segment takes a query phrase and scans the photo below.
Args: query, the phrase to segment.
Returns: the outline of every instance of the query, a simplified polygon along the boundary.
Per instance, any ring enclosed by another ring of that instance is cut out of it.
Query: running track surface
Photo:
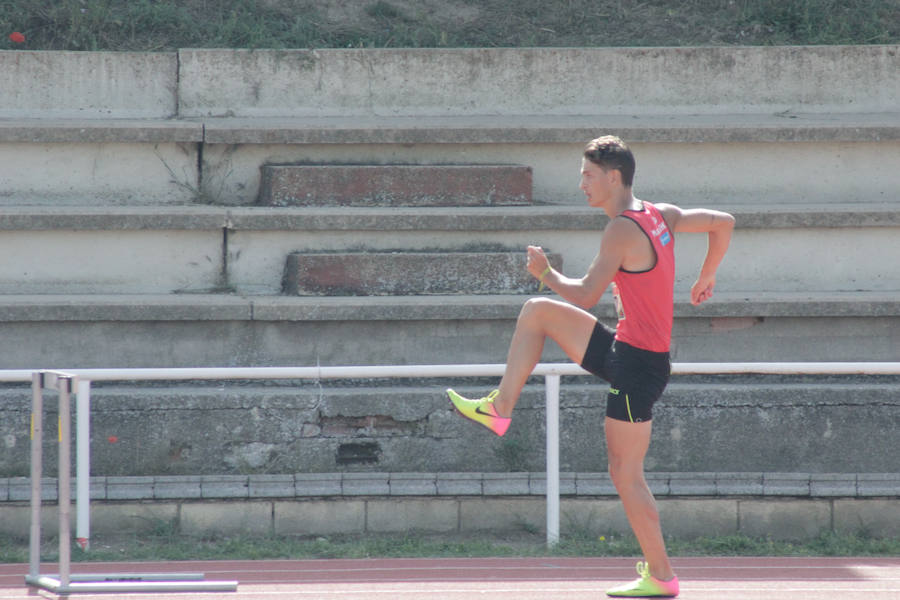
[[[554,599],[576,600],[605,598],[604,590],[636,577],[633,558],[454,558],[448,559],[365,559],[245,561],[204,561],[165,563],[76,563],[72,573],[204,573],[207,580],[237,580],[237,592],[185,593],[74,594],[69,597],[88,600],[108,600],[112,598],[181,600],[186,598],[236,600],[268,600],[279,598],[338,600],[466,600],[474,598],[521,600]],[[682,584],[679,599],[768,600],[798,599],[809,600],[900,600],[900,558],[711,558],[693,557],[672,559]],[[0,600],[31,600],[55,595],[25,586],[26,564],[0,564]],[[55,573],[53,565],[42,565],[41,574]]]

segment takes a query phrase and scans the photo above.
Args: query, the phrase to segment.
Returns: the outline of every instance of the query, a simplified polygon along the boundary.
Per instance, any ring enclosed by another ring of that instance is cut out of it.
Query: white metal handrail
[[[89,381],[168,381],[191,380],[259,380],[290,379],[391,378],[471,377],[502,376],[505,364],[451,364],[439,365],[271,367],[136,368],[86,369],[60,369]],[[777,374],[800,375],[897,375],[900,362],[706,362],[702,363],[672,363],[672,375],[697,374]],[[587,371],[572,363],[538,363],[531,375],[587,375]],[[30,383],[34,369],[15,370],[0,370],[0,383]]]
[[[90,458],[90,394],[92,381],[174,381],[197,380],[279,380],[302,379],[317,380],[340,379],[468,377],[501,377],[505,369],[504,364],[459,364],[447,365],[272,367],[152,368],[67,369],[63,371],[78,377],[76,400],[76,538],[86,549],[90,538],[89,504]],[[703,374],[836,375],[900,375],[900,362],[723,362],[719,363],[672,363],[672,375]],[[554,545],[559,538],[559,393],[561,376],[588,375],[587,371],[572,363],[539,363],[531,374],[545,377],[546,412],[547,506],[547,544]],[[0,383],[31,383],[35,370],[0,370]]]

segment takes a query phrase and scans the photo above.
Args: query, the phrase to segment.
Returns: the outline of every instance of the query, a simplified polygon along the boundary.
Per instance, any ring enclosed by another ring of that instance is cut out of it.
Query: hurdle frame
[[[80,543],[87,550],[90,534],[89,507],[90,448],[89,439],[89,421],[91,381],[271,380],[307,379],[315,381],[333,379],[472,377],[498,377],[503,375],[505,364],[447,364],[442,365],[397,365],[284,367],[126,368],[96,369],[70,369],[65,372],[77,378],[78,443],[76,447],[77,459],[77,509],[76,524]],[[559,441],[559,396],[561,376],[581,376],[590,374],[578,365],[570,363],[539,363],[532,372],[532,376],[544,376],[545,386],[547,435],[546,440],[546,544],[551,547],[558,543],[560,528]],[[712,362],[708,363],[672,363],[672,375],[760,374],[765,375],[900,375],[900,362]],[[0,382],[25,382],[32,380],[34,372],[29,370],[0,370]],[[40,493],[40,473],[36,479],[32,474],[32,498],[36,482]],[[36,519],[32,513],[32,529]]]
[[[71,398],[75,391],[88,389],[79,385],[78,376],[70,373],[45,370],[32,372],[31,457],[31,481],[29,559],[29,569],[25,579],[26,584],[60,595],[83,593],[174,592],[224,592],[237,590],[238,581],[206,581],[204,573],[97,573],[71,574]],[[43,452],[43,392],[46,388],[58,392],[58,502],[59,530],[59,574],[42,575],[40,566]]]

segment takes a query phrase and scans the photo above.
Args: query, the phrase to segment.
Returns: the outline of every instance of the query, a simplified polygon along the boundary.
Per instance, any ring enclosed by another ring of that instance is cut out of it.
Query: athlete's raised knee
[[[545,310],[547,303],[552,301],[546,298],[531,298],[525,302],[520,310],[518,321],[526,323],[540,319]]]
[[[532,318],[544,315],[558,307],[562,302],[550,298],[540,297],[535,297],[527,300],[522,307],[519,314],[519,318]]]

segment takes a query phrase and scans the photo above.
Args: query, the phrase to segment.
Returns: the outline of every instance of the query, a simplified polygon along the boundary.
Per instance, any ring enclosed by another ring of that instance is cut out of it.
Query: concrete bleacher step
[[[352,296],[379,295],[487,294],[517,294],[536,293],[540,284],[526,271],[525,252],[518,250],[514,252],[411,252],[292,253],[288,256],[285,271],[284,293],[292,295]],[[561,270],[563,265],[562,255],[548,251],[547,256],[553,266]]]
[[[357,165],[263,165],[261,169],[258,204],[268,206],[460,206],[526,205],[532,202],[532,175],[530,167],[517,165],[382,165],[361,164]]]
[[[0,348],[0,368],[15,369],[41,367],[64,368],[146,367],[287,366],[393,364],[504,363],[518,313],[527,295],[350,296],[340,297],[243,296],[222,294],[121,294],[49,295],[0,295],[0,335],[9,342]],[[759,361],[900,361],[900,297],[896,292],[792,293],[730,293],[722,291],[698,308],[691,305],[686,295],[679,296],[675,308],[673,358],[679,362]],[[610,325],[616,323],[612,303],[605,297],[593,312]],[[547,342],[542,358],[547,361],[569,360],[553,342]]]
[[[219,207],[215,206],[79,207],[9,207],[0,214],[0,251],[10,259],[0,266],[0,294],[118,294],[205,293],[217,290],[256,296],[282,294],[287,257],[292,254],[390,253],[398,250],[421,253],[503,249],[523,254],[526,246],[535,243],[558,253],[568,276],[582,276],[594,258],[607,220],[602,211],[584,206],[532,206],[497,207]],[[871,257],[900,255],[900,213],[896,202],[870,202],[821,207],[806,205],[772,206],[767,204],[724,206],[738,219],[732,246],[718,274],[718,289],[724,292],[888,292],[900,290],[900,272]],[[676,293],[684,293],[692,284],[705,249],[705,236],[687,234],[677,236]],[[522,276],[522,265],[510,263],[515,276]]]
[[[229,173],[229,178],[209,178],[223,204],[249,204],[257,199],[261,160],[273,155],[286,162],[345,163],[384,163],[386,148],[390,148],[390,161],[398,164],[459,162],[492,164],[507,161],[532,167],[535,201],[576,205],[583,201],[577,180],[584,143],[600,134],[615,133],[633,145],[637,154],[636,190],[645,197],[706,204],[752,202],[839,204],[851,201],[886,200],[886,190],[896,189],[900,175],[889,167],[897,160],[900,136],[900,113],[862,114],[748,114],[664,115],[462,115],[428,118],[371,116],[352,119],[329,117],[264,118],[256,117],[209,119],[204,121],[204,161],[211,173]],[[859,182],[852,186],[836,175],[850,163],[859,171]],[[788,161],[795,167],[787,172],[782,167]]]
[[[428,118],[394,117],[239,118],[99,119],[0,119],[0,155],[5,185],[0,201],[4,206],[82,204],[99,206],[207,204],[233,206],[258,204],[267,165],[289,163],[393,164],[412,166],[515,163],[531,170],[534,201],[577,205],[584,199],[576,184],[583,143],[601,133],[615,133],[638,148],[637,192],[645,197],[697,204],[768,202],[829,205],[851,202],[892,201],[888,194],[900,185],[900,173],[891,168],[900,155],[900,113],[857,114],[563,115],[463,115]],[[853,185],[838,175],[850,163],[858,174]],[[788,160],[794,168],[781,169]]]
[[[0,119],[0,161],[4,185],[0,202],[4,207],[31,206],[83,206],[92,207],[143,206],[174,206],[195,204],[208,198],[201,188],[199,155],[203,140],[203,124],[171,118],[61,118],[49,116],[32,118]]]

